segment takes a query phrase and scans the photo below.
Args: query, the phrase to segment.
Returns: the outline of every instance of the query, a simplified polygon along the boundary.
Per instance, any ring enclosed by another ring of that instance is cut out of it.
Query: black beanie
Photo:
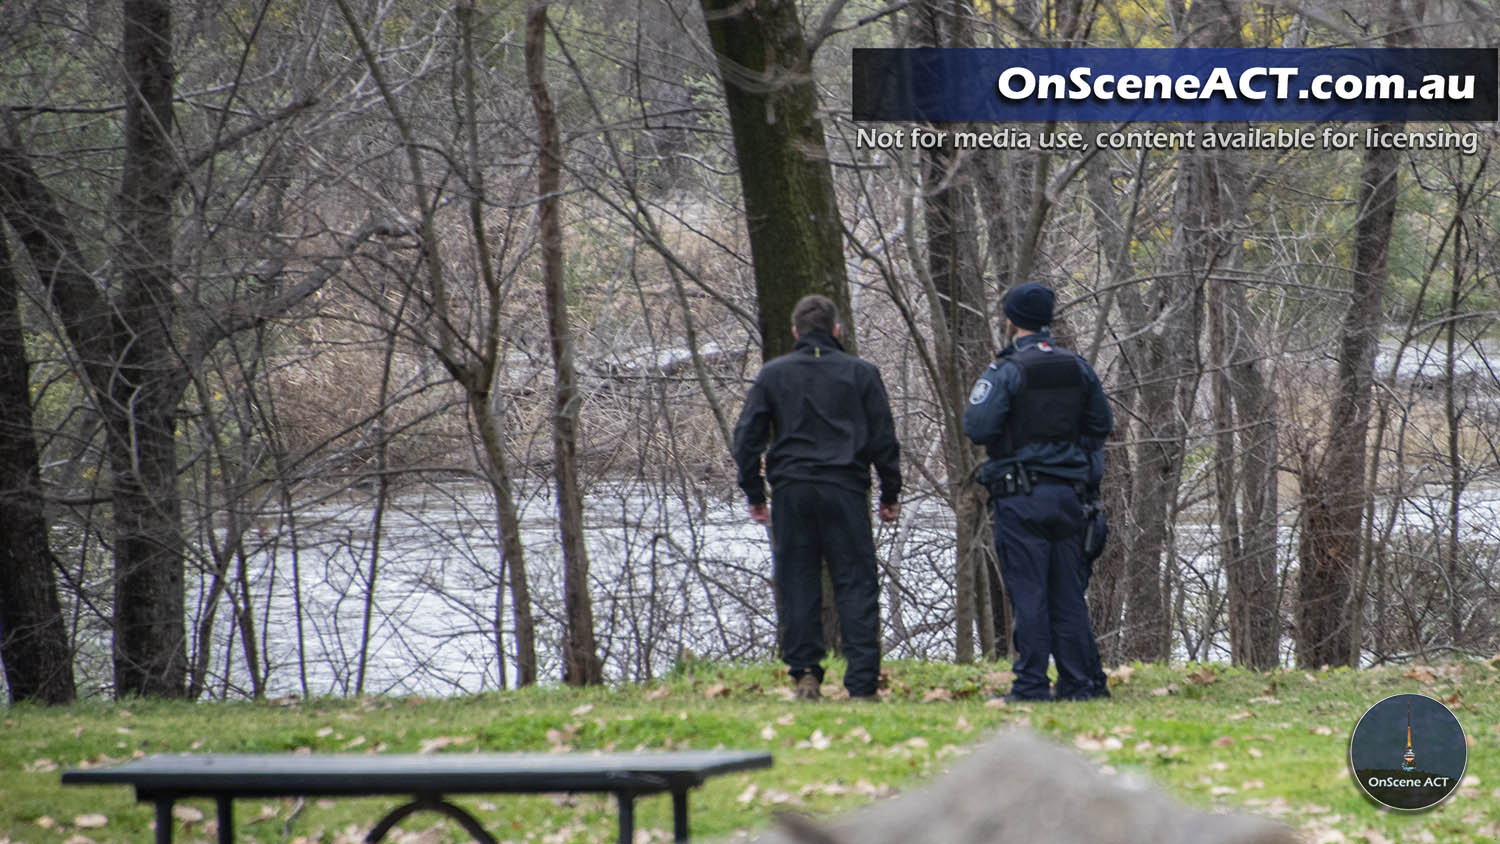
[[[1052,322],[1055,294],[1051,289],[1037,282],[1028,282],[1014,288],[1005,295],[1003,302],[1003,311],[1006,317],[1019,328],[1031,331],[1036,331]]]

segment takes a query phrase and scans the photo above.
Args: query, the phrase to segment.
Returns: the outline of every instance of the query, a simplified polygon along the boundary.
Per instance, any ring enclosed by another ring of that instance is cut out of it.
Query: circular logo
[[[1458,787],[1467,765],[1467,743],[1462,727],[1451,711],[1439,701],[1419,694],[1400,694],[1382,700],[1367,710],[1354,729],[1350,742],[1350,767],[1359,786],[1370,798],[1387,807],[1400,810],[1419,811],[1438,805]]]

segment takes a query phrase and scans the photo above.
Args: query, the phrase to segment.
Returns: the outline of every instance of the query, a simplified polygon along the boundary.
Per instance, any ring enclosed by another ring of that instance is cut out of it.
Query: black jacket
[[[774,486],[781,482],[804,481],[832,483],[864,493],[870,486],[870,468],[873,464],[880,480],[880,502],[886,504],[897,503],[901,486],[898,445],[888,399],[879,371],[873,364],[844,352],[836,339],[824,334],[802,336],[792,351],[765,364],[749,392],[736,425],[733,450],[738,469],[738,483],[752,505],[764,502],[766,497],[764,479]],[[761,472],[761,453],[766,450],[765,479]]]

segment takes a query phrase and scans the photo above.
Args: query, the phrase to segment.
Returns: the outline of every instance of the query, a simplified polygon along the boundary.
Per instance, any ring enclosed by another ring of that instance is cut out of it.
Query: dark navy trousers
[[[1030,493],[1021,492],[996,499],[992,505],[995,540],[1001,572],[1013,610],[1016,659],[1011,694],[1019,698],[1040,700],[1051,697],[1047,672],[1049,655],[1056,661],[1058,679],[1055,697],[1062,699],[1085,699],[1109,694],[1085,600],[1089,571],[1083,557],[1081,537],[1085,526],[1081,501],[1071,485],[1063,483],[1036,483]]]
[[[783,657],[793,678],[812,671],[821,681],[823,670],[821,663],[826,653],[822,627],[822,565],[826,561],[833,586],[847,666],[844,684],[852,697],[875,694],[880,662],[877,563],[871,527],[868,495],[830,483],[784,482],[774,488],[772,500],[772,527],[774,580],[782,601]]]

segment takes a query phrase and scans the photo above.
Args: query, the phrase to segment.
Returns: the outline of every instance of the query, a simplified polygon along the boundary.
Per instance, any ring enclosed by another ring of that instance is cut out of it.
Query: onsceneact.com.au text
[[[1014,66],[999,73],[996,85],[998,96],[1007,101],[1042,100],[1082,101],[1089,100],[1162,100],[1201,101],[1217,97],[1228,100],[1301,99],[1319,101],[1394,100],[1444,101],[1473,100],[1476,96],[1476,77],[1471,74],[1426,74],[1417,83],[1397,74],[1312,74],[1305,84],[1299,84],[1300,68],[1267,66],[1247,68],[1236,74],[1224,67],[1214,68],[1205,77],[1194,74],[1095,74],[1090,66],[1075,67],[1066,74],[1039,74],[1028,67]]]

